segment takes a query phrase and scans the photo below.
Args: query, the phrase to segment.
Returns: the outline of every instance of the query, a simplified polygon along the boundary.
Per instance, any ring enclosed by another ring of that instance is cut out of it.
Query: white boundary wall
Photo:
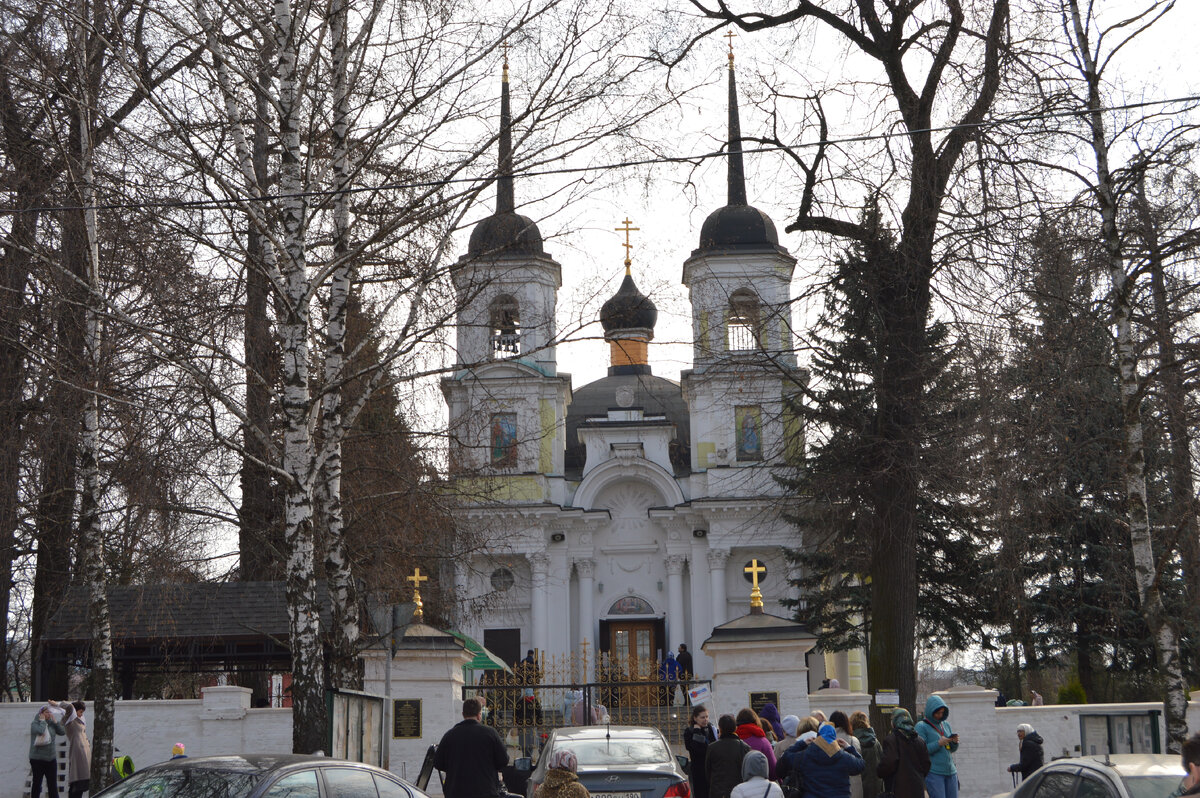
[[[115,743],[122,753],[131,756],[137,768],[169,759],[174,742],[184,742],[188,756],[199,756],[235,752],[290,753],[292,745],[291,709],[250,709],[251,689],[227,686],[204,688],[201,700],[117,701],[115,713]],[[5,742],[0,748],[0,798],[21,798],[29,772],[28,757],[30,726],[42,703],[0,703],[0,738]],[[92,721],[91,701],[85,719]]]

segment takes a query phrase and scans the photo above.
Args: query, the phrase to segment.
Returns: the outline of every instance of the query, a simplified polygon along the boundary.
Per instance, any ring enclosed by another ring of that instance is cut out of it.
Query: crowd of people
[[[876,798],[885,794],[899,798],[957,798],[958,782],[954,761],[959,739],[948,722],[949,708],[935,695],[927,703],[919,723],[906,710],[897,708],[891,715],[891,730],[880,740],[863,711],[825,713],[817,711],[802,719],[795,715],[781,716],[775,704],[767,704],[757,713],[747,706],[734,715],[722,715],[713,726],[706,706],[693,706],[685,744],[691,761],[690,776],[694,798]],[[1030,728],[1022,732],[1022,740],[1036,741],[1040,747],[1040,737]],[[1021,766],[1028,765],[1023,748]]]

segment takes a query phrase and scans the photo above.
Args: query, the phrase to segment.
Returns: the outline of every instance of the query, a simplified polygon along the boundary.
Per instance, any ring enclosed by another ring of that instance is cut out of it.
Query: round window
[[[513,587],[515,583],[515,578],[511,570],[502,566],[493,571],[490,578],[491,585],[494,590],[499,592],[503,592],[507,591]]]

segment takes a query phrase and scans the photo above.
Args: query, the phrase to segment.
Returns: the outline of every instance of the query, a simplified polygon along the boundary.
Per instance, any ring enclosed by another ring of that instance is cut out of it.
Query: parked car
[[[1179,755],[1145,754],[1115,754],[1117,755],[1064,758],[1051,761],[1033,773],[1014,791],[993,798],[1164,798],[1178,786],[1185,775]]]
[[[97,793],[95,798],[269,798],[396,798],[428,798],[422,791],[385,770],[365,764],[323,757],[290,755],[240,755],[180,758],[147,767]]]
[[[552,753],[559,748],[568,748],[574,752],[578,761],[577,777],[594,798],[690,798],[690,789],[686,776],[662,733],[655,728],[605,725],[560,728],[551,732],[526,787],[526,798],[533,798],[535,790],[544,781],[547,763]]]

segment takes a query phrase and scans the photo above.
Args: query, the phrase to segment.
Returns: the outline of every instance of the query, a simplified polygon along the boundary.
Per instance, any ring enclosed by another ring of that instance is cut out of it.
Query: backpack
[[[793,767],[781,782],[781,786],[784,798],[802,798],[804,791],[804,783],[802,771],[797,767]]]

